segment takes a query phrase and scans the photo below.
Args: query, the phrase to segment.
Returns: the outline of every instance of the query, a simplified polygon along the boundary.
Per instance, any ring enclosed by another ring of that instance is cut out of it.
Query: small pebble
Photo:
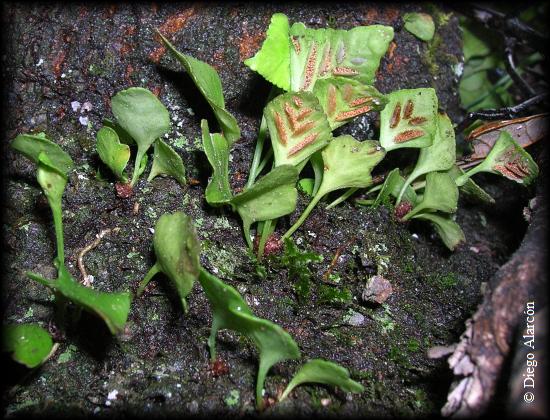
[[[379,275],[375,275],[368,280],[366,285],[362,294],[362,299],[367,302],[377,303],[380,304],[386,301],[391,294],[393,290],[391,284],[388,280],[383,277]]]

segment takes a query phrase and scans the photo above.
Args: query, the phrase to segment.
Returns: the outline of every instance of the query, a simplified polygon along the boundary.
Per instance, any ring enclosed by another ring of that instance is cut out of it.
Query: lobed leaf
[[[216,206],[229,203],[232,197],[232,194],[229,182],[229,145],[224,137],[218,133],[210,134],[207,120],[201,120],[202,139],[203,149],[213,170],[212,176],[209,182],[205,192],[207,202],[211,205]]]
[[[332,130],[345,124],[350,120],[355,117],[371,111],[379,111],[384,108],[387,102],[385,96],[372,86],[365,85],[357,80],[341,77],[318,80],[313,89],[313,93],[318,99],[328,119],[329,124]]]
[[[453,213],[457,211],[458,193],[458,188],[451,176],[444,172],[432,172],[426,175],[426,184],[422,200],[408,213],[402,219],[407,220],[418,214],[437,211],[441,211],[447,213]]]
[[[295,92],[300,91],[311,91],[314,87],[317,80],[341,76],[351,78],[367,85],[372,85],[382,56],[385,54],[394,34],[392,27],[379,25],[363,26],[356,27],[350,30],[318,29],[307,29],[303,23],[294,23],[290,29],[290,36],[292,45],[290,59],[291,90]]]
[[[431,146],[437,131],[437,114],[438,102],[435,90],[431,88],[418,88],[395,91],[387,95],[388,103],[380,114],[380,144],[388,151],[404,147],[410,147],[421,148]]]
[[[110,293],[98,291],[84,286],[77,282],[70,274],[64,265],[60,265],[58,269],[58,278],[52,281],[45,279],[38,275],[33,273],[26,273],[30,278],[50,288],[55,293],[60,295],[86,310],[99,316],[106,324],[112,334],[117,334],[123,332],[130,308],[131,296],[129,292]]]
[[[110,127],[104,126],[98,132],[96,136],[97,140],[96,146],[100,159],[108,166],[118,179],[125,183],[127,182],[127,178],[123,172],[130,158],[130,150],[129,146],[120,142],[117,132]]]
[[[44,329],[36,324],[13,324],[2,326],[2,351],[11,353],[13,359],[29,368],[33,368],[42,364],[48,357],[52,351],[53,343],[50,334]]]
[[[479,172],[487,172],[501,175],[513,181],[527,185],[531,184],[538,175],[538,167],[531,157],[512,137],[508,132],[503,131],[487,156],[482,162],[463,175],[456,179],[456,184],[460,186],[464,185],[469,177]]]
[[[310,382],[319,383],[336,386],[347,392],[359,393],[364,391],[364,387],[359,383],[351,379],[348,370],[338,364],[321,359],[315,359],[307,361],[294,376],[291,381],[287,386],[279,400],[280,401],[284,400],[290,393],[293,389],[301,384]]]
[[[287,16],[281,13],[275,13],[272,17],[266,34],[266,38],[262,45],[260,50],[251,58],[245,60],[244,62],[250,69],[259,73],[270,82],[280,88],[286,91],[290,90],[290,49],[289,24]]]
[[[369,186],[372,182],[371,170],[385,157],[385,152],[378,142],[370,140],[358,141],[349,135],[343,135],[333,139],[326,148],[322,150],[322,154],[324,165],[323,179],[318,194],[323,195],[338,189],[354,187],[357,188],[363,188]]]
[[[283,165],[275,168],[269,173],[256,182],[252,187],[233,197],[230,202],[232,206],[239,214],[243,221],[243,227],[248,246],[252,248],[250,236],[250,227],[254,222],[275,219],[288,214],[294,211],[296,206],[297,194],[296,184],[298,180],[298,171],[293,165]]]
[[[160,139],[157,139],[154,144],[153,164],[147,180],[150,181],[159,175],[164,175],[171,176],[177,180],[182,186],[186,186],[185,168],[181,158],[170,146]]]
[[[11,147],[28,158],[36,164],[38,164],[38,159],[40,154],[43,153],[48,156],[51,166],[55,168],[59,172],[66,176],[71,169],[75,166],[69,154],[62,150],[60,146],[53,142],[47,139],[45,133],[40,133],[35,135],[25,134],[18,135],[11,143]]]
[[[181,64],[192,79],[199,90],[210,105],[221,128],[223,134],[230,146],[241,137],[241,133],[236,120],[225,108],[225,103],[223,94],[221,81],[215,69],[208,64],[192,57],[181,53],[164,37],[159,33],[162,40],[165,45],[171,53]]]
[[[175,285],[181,300],[184,312],[188,310],[186,299],[199,275],[200,265],[199,259],[200,251],[200,244],[191,218],[182,212],[176,212],[172,214],[163,214],[156,222],[153,243],[157,260],[140,285],[137,294],[139,296],[153,276],[160,272],[164,273]]]
[[[280,361],[299,358],[301,354],[296,343],[286,331],[276,324],[265,319],[255,317],[246,302],[234,288],[224,283],[215,276],[201,269],[199,279],[211,305],[213,313],[212,329],[208,342],[212,361],[216,358],[215,340],[218,331],[222,329],[231,329],[249,337],[259,350],[259,365],[256,389],[256,400],[258,408],[262,406],[262,391],[267,373],[272,366]]]
[[[465,241],[465,237],[463,232],[459,225],[454,221],[453,221],[449,215],[443,215],[436,213],[420,213],[413,217],[415,218],[430,221],[446,246],[451,250],[454,250],[461,243]]]
[[[277,96],[265,108],[264,113],[268,126],[274,153],[275,165],[279,166],[289,164],[296,166],[306,161],[312,154],[326,146],[332,137],[331,130],[325,114],[316,97],[310,93],[302,92],[300,93],[288,93]]]
[[[428,14],[424,13],[418,13],[414,12],[412,13],[406,13],[403,15],[404,27],[405,29],[418,38],[423,41],[432,41],[435,31],[435,25],[432,16]]]

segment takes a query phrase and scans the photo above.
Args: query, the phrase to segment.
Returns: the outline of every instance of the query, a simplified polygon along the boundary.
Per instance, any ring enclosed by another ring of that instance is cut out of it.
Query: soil
[[[222,80],[227,107],[239,122],[243,137],[233,146],[230,165],[232,188],[244,187],[263,106],[270,86],[241,63],[260,47],[271,15],[278,11],[311,27],[351,28],[358,25],[385,24],[395,27],[395,51],[383,59],[375,86],[384,94],[395,89],[434,86],[442,108],[456,122],[461,114],[458,104],[457,85],[462,57],[457,17],[445,10],[409,5],[349,5],[193,4],[43,5],[4,3],[3,13],[6,38],[3,71],[6,82],[4,134],[2,153],[5,158],[4,271],[3,294],[4,322],[32,322],[58,330],[59,350],[41,367],[29,373],[13,366],[4,398],[4,415],[15,416],[32,414],[85,415],[256,414],[254,396],[258,355],[250,340],[230,331],[219,332],[217,348],[221,361],[212,369],[206,344],[212,319],[208,302],[198,282],[188,298],[189,312],[184,315],[175,293],[165,277],[157,275],[141,298],[134,299],[124,335],[113,339],[101,321],[86,313],[66,327],[55,324],[51,292],[26,277],[29,270],[50,278],[55,274],[52,264],[55,242],[51,213],[34,178],[34,166],[6,146],[18,133],[44,131],[71,155],[76,165],[64,195],[63,210],[67,267],[78,279],[77,254],[105,228],[119,228],[118,233],[108,234],[84,259],[88,273],[94,276],[93,288],[107,291],[134,290],[154,261],[151,229],[161,214],[181,210],[193,217],[202,245],[201,264],[240,292],[257,315],[283,326],[299,344],[303,359],[274,365],[265,383],[266,398],[275,401],[302,362],[319,357],[342,364],[366,389],[362,394],[347,394],[329,387],[310,385],[299,386],[286,401],[270,405],[262,414],[284,415],[407,416],[439,414],[452,378],[444,359],[432,360],[427,357],[429,347],[455,343],[481,298],[483,286],[518,246],[526,227],[521,210],[532,192],[492,176],[479,176],[479,183],[497,199],[498,206],[483,206],[460,200],[457,218],[468,240],[454,252],[448,251],[430,227],[421,223],[399,224],[388,207],[366,208],[345,203],[327,211],[321,203],[293,238],[299,249],[320,255],[323,261],[301,266],[297,257],[284,264],[283,255],[272,255],[259,265],[247,251],[238,216],[227,209],[212,209],[203,198],[210,170],[200,144],[200,118],[214,120],[187,75],[167,56],[153,34],[160,27],[181,51],[214,65]],[[174,129],[165,140],[182,156],[190,183],[184,189],[172,178],[141,179],[130,198],[118,198],[114,182],[95,152],[95,135],[105,117],[110,117],[110,97],[128,86],[143,86],[157,93],[171,114]],[[402,28],[401,14],[412,10],[431,13],[437,24],[436,43],[427,46]],[[368,278],[379,273],[391,282],[393,292],[383,304],[367,304],[360,299]],[[374,134],[374,121],[364,116],[341,130],[363,139]],[[303,210],[309,198],[300,194],[297,212],[279,222],[278,232],[283,233]],[[296,291],[297,272],[309,279],[310,295]],[[92,103],[91,111],[72,110],[72,101]]]

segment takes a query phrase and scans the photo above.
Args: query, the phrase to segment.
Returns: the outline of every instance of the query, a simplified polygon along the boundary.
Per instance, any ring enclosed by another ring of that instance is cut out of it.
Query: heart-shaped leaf
[[[164,175],[171,176],[177,180],[182,186],[186,186],[185,168],[181,158],[170,146],[160,139],[158,139],[154,144],[153,164],[149,176],[147,180],[150,181],[159,175]]]
[[[170,121],[169,114],[166,108],[152,92],[146,89],[138,87],[133,87],[117,93],[111,100],[112,110],[117,122],[135,141],[138,147],[133,176],[132,175],[131,186],[135,185],[139,176],[140,164],[149,147],[158,139],[170,130]]]
[[[174,283],[181,300],[184,312],[188,310],[186,298],[192,289],[193,285],[199,274],[200,266],[199,258],[200,252],[200,244],[191,218],[182,212],[176,212],[172,214],[163,214],[156,222],[153,243],[157,260],[140,284],[136,295],[140,296],[148,283],[157,273],[162,272]]]
[[[456,179],[457,185],[461,186],[465,184],[469,177],[479,172],[487,172],[501,175],[513,181],[527,185],[531,184],[538,175],[538,167],[531,157],[512,137],[509,133],[504,131],[500,135],[498,139],[487,156],[481,163],[470,170],[463,175]]]
[[[325,114],[316,97],[310,93],[302,92],[300,93],[289,93],[277,96],[266,107],[264,113],[268,126],[274,153],[275,165],[278,166],[286,164],[297,165],[309,158],[312,154],[326,146],[332,137],[331,130]]]
[[[294,388],[304,383],[319,383],[329,385],[336,386],[347,392],[359,393],[364,391],[364,387],[359,383],[351,379],[348,370],[341,366],[335,363],[321,359],[313,359],[305,363],[294,376],[284,391],[279,401],[284,400]]]
[[[418,213],[414,218],[430,221],[431,222],[444,243],[450,250],[454,250],[461,243],[465,241],[465,237],[463,231],[457,223],[451,219],[451,216],[437,213],[426,213]]]
[[[221,128],[223,134],[230,146],[241,137],[241,133],[236,120],[225,108],[225,103],[223,95],[222,86],[219,76],[214,68],[208,64],[192,57],[181,53],[165,38],[159,33],[163,42],[171,53],[181,64],[192,79],[199,90],[210,105]]]
[[[58,269],[58,279],[51,281],[33,273],[26,273],[30,278],[48,287],[56,293],[71,301],[86,310],[99,316],[106,324],[112,334],[117,334],[123,332],[129,311],[131,300],[130,292],[110,293],[98,291],[82,285],[77,282],[70,274],[64,265],[60,265]]]
[[[295,92],[300,91],[312,91],[317,80],[340,76],[352,78],[366,85],[373,85],[375,73],[378,68],[381,57],[385,54],[394,34],[392,27],[379,25],[363,26],[356,27],[350,30],[318,29],[307,29],[303,23],[294,23],[290,29],[290,34],[292,46],[290,60],[291,90]]]
[[[6,325],[2,327],[2,351],[8,352],[12,354],[12,358],[17,362],[22,364],[29,368],[33,368],[42,364],[49,356],[53,346],[52,338],[46,330],[36,324],[14,324],[12,325]]]
[[[421,148],[431,146],[437,131],[437,116],[438,102],[435,90],[431,88],[421,88],[417,89],[406,89],[393,92],[387,95],[388,103],[380,114],[380,141],[383,147],[388,151],[404,147],[410,147]]]
[[[202,142],[204,151],[213,170],[212,176],[209,182],[205,192],[207,202],[213,206],[217,206],[229,203],[232,197],[231,189],[229,183],[229,146],[225,138],[220,133],[210,134],[207,120],[201,120],[202,138]]]
[[[336,77],[337,78],[324,79],[318,80],[314,87],[313,92],[318,99],[328,119],[329,124],[332,130],[347,123],[350,120],[355,117],[371,111],[379,111],[384,108],[387,102],[385,96],[372,86],[365,85],[361,82],[350,78]]]
[[[297,193],[296,184],[298,180],[298,171],[293,165],[283,165],[274,168],[272,171],[260,179],[250,188],[235,196],[231,200],[231,204],[241,217],[243,221],[243,226],[245,237],[250,248],[252,248],[252,244],[250,234],[250,227],[254,222],[275,219],[288,214],[294,211],[296,207]]]
[[[212,361],[216,358],[215,344],[217,332],[222,329],[230,329],[245,335],[253,341],[259,352],[259,364],[256,389],[256,401],[258,408],[262,408],[262,391],[266,376],[271,366],[281,361],[300,357],[300,352],[298,346],[289,334],[278,325],[265,319],[255,317],[246,302],[234,288],[224,283],[215,276],[201,269],[199,280],[212,307],[213,315],[212,328],[208,342]]]
[[[97,140],[96,146],[100,159],[108,166],[118,179],[125,183],[127,182],[127,178],[123,172],[130,158],[130,149],[128,145],[120,143],[118,135],[115,130],[109,127],[102,127],[98,132],[96,136]]]
[[[437,211],[441,211],[447,213],[453,213],[457,211],[458,194],[458,190],[457,186],[451,177],[446,172],[432,172],[426,175],[426,184],[422,200],[408,213],[403,218],[403,220],[408,220],[418,214]]]
[[[273,84],[287,92],[290,88],[290,49],[289,24],[287,16],[281,13],[275,13],[272,17],[266,34],[266,38],[262,45],[260,50],[253,57],[243,61],[250,69],[256,71]]]
[[[456,148],[455,135],[453,125],[449,117],[445,114],[439,114],[437,117],[437,131],[431,146],[421,148],[416,165],[404,184],[396,202],[401,202],[401,196],[404,192],[406,187],[419,177],[430,172],[447,170],[452,167],[456,160]]]

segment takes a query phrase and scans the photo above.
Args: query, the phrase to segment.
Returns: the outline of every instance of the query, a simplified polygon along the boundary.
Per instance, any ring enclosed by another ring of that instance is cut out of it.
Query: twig
[[[354,242],[357,238],[358,237],[354,236],[348,241],[337,249],[333,258],[327,270],[323,276],[323,280],[324,282],[328,282],[328,278],[335,266],[341,253],[345,249]]]
[[[86,254],[94,248],[98,246],[102,238],[107,234],[112,233],[110,232],[116,233],[121,229],[117,227],[112,229],[105,229],[101,231],[96,235],[96,239],[91,243],[82,249],[78,255],[77,263],[83,279],[82,284],[87,287],[91,287],[91,280],[89,275],[88,275],[84,265],[83,259]]]

